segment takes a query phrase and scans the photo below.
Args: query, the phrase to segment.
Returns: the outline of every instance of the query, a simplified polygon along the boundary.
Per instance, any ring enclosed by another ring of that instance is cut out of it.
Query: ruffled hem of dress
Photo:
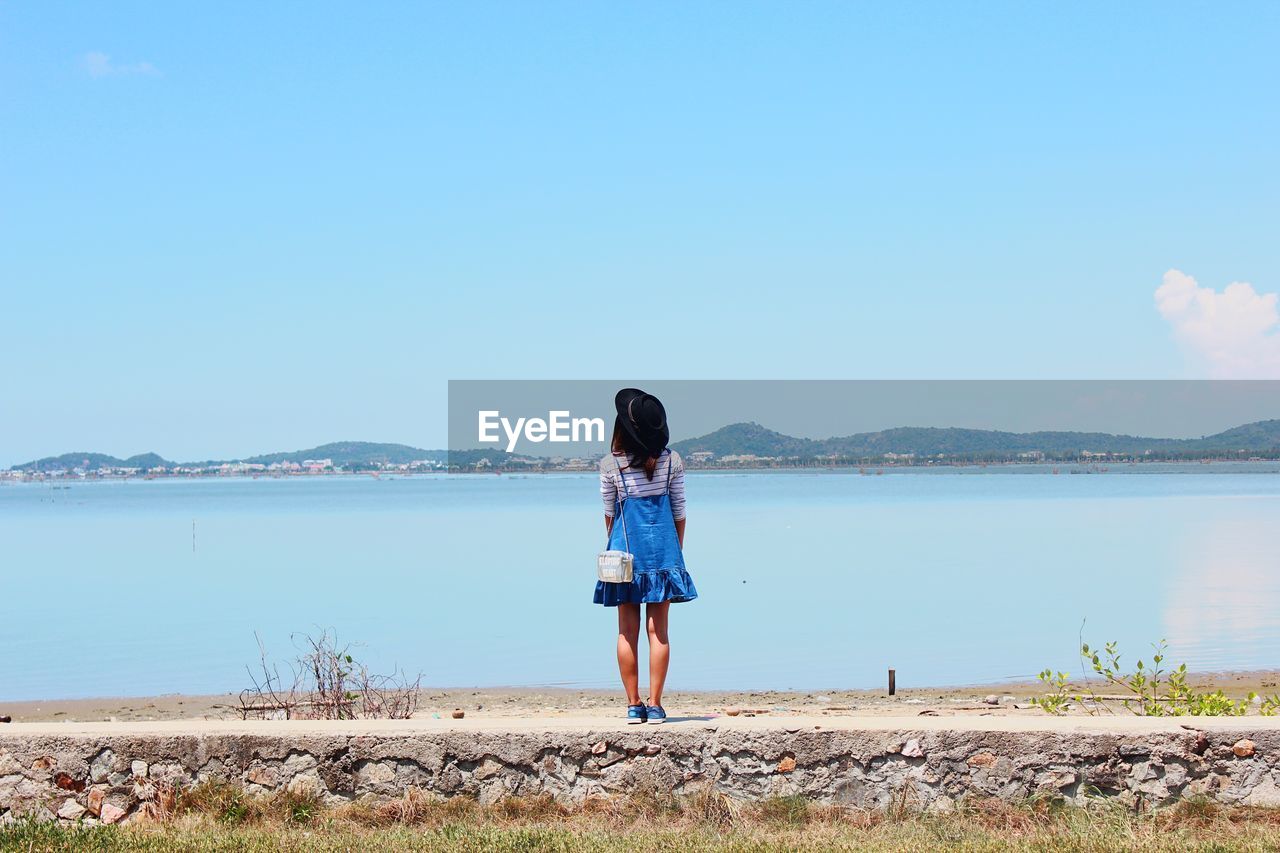
[[[623,603],[634,604],[671,602],[676,603],[691,601],[697,598],[698,594],[692,578],[684,568],[672,568],[653,571],[638,571],[634,573],[632,583],[609,583],[597,581],[593,602],[606,606],[616,606]]]

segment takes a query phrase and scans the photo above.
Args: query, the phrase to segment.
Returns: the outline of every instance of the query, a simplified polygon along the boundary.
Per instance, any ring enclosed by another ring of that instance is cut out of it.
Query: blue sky
[[[1280,120],[1274,90],[1280,78],[1280,4],[834,3],[80,4],[0,2],[0,466],[66,450],[155,451],[174,459],[232,456],[354,438],[443,446],[447,378],[1053,378],[1280,377],[1275,294],[1280,288]]]

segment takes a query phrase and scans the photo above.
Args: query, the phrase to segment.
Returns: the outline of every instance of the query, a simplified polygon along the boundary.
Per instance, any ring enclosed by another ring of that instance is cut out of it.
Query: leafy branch
[[[1186,663],[1170,670],[1166,666],[1168,644],[1164,639],[1154,644],[1150,664],[1140,658],[1129,671],[1121,663],[1122,655],[1116,641],[1107,642],[1100,651],[1081,642],[1080,653],[1086,668],[1101,678],[1105,685],[1119,692],[1119,696],[1100,694],[1088,682],[1082,691],[1072,694],[1066,673],[1046,669],[1037,676],[1047,689],[1045,696],[1033,698],[1032,703],[1053,715],[1065,714],[1073,701],[1083,706],[1091,716],[1103,710],[1112,713],[1107,701],[1118,701],[1125,709],[1142,716],[1243,716],[1257,699],[1260,714],[1271,716],[1280,713],[1280,695],[1260,700],[1251,692],[1245,700],[1233,700],[1220,689],[1210,693],[1198,692],[1189,683]]]

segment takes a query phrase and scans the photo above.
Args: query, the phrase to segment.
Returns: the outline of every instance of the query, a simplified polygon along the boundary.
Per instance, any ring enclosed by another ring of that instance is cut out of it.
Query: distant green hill
[[[161,467],[171,467],[175,464],[167,460],[157,454],[149,452],[132,456],[124,460],[121,467],[132,468],[149,469]]]
[[[808,459],[827,456],[850,458],[878,458],[890,453],[922,456],[999,457],[1039,451],[1049,456],[1068,457],[1086,452],[1131,454],[1184,455],[1213,452],[1275,453],[1280,450],[1280,419],[1257,422],[1198,439],[1154,438],[1091,432],[1049,431],[1022,433],[976,429],[903,427],[818,440],[792,437],[753,423],[735,423],[703,436],[674,443],[673,448],[684,455],[706,450],[718,456],[747,455]]]
[[[486,462],[493,467],[501,467],[510,465],[515,455],[496,449],[449,450],[447,461],[450,468],[472,468],[482,461]]]
[[[710,451],[718,456],[747,454],[761,456],[792,456],[803,457],[819,455],[822,451],[818,449],[820,442],[809,439],[796,438],[771,430],[753,422],[730,424],[704,436],[673,443],[672,448],[684,455],[697,451]]]
[[[75,468],[81,468],[87,471],[95,471],[101,468],[129,468],[148,469],[158,467],[170,467],[174,464],[153,453],[140,454],[123,459],[105,454],[86,452],[73,452],[52,457],[48,457],[12,467],[10,470],[32,472],[44,472],[56,470],[69,470]]]
[[[402,444],[346,441],[331,443],[308,449],[290,452],[281,452],[251,457],[241,461],[250,463],[269,464],[280,462],[300,463],[307,460],[331,459],[335,466],[386,464],[404,464],[422,460],[443,461],[447,455],[445,451],[425,450]]]
[[[330,459],[335,466],[347,468],[369,467],[378,464],[404,464],[422,460],[442,462],[449,456],[444,450],[424,450],[401,444],[361,442],[336,442],[309,449],[256,456],[245,459],[211,460],[196,462],[174,463],[154,453],[141,454],[123,459],[100,453],[69,453],[54,457],[49,457],[14,466],[11,470],[30,472],[43,472],[81,468],[87,471],[96,471],[102,468],[138,468],[144,470],[159,467],[171,468],[176,465],[209,467],[231,462],[245,462],[253,464],[271,464],[277,462],[291,462],[300,463],[306,460]]]
[[[1265,420],[1236,427],[1214,435],[1185,442],[1189,447],[1202,450],[1255,450],[1280,448],[1280,420]]]

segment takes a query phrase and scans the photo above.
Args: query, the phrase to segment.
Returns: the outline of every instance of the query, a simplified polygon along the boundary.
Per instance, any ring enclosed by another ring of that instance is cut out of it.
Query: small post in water
[[[894,696],[896,692],[896,670],[892,668],[888,668],[888,696]]]

